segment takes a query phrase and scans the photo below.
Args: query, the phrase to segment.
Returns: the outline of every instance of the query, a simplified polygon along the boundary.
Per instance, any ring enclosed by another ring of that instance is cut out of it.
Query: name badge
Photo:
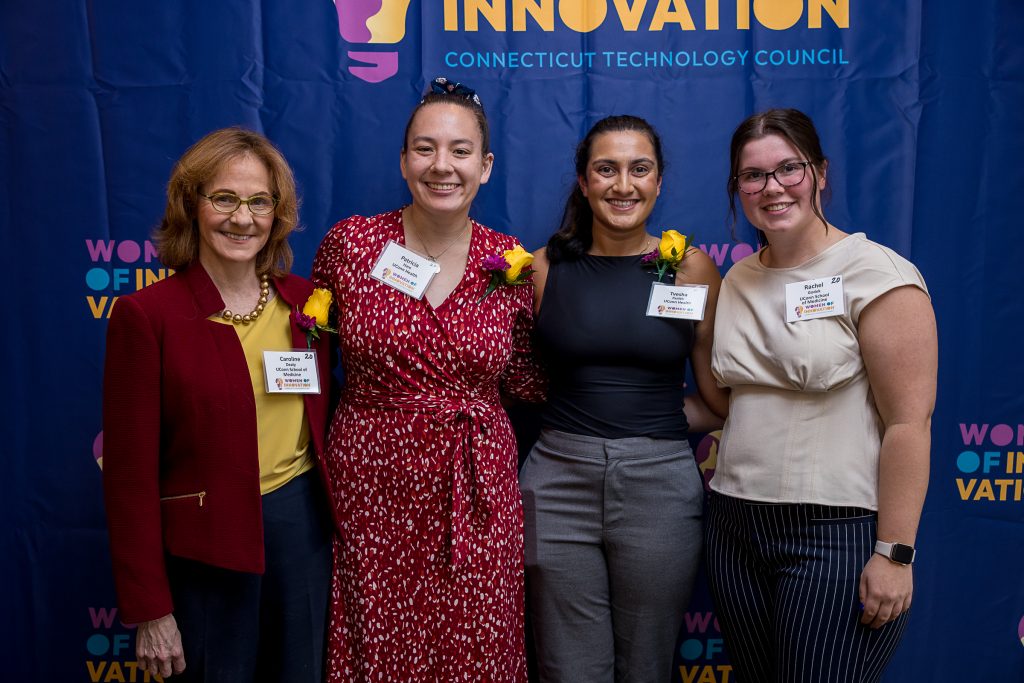
[[[285,351],[263,351],[266,391],[270,394],[317,394],[321,393],[315,350],[304,349]]]
[[[389,240],[370,273],[373,278],[416,299],[421,299],[431,280],[440,270],[440,265],[431,259],[420,255],[393,241]]]
[[[842,275],[827,277],[785,284],[786,305],[786,319],[788,323],[836,316],[845,314],[845,300]]]
[[[682,319],[699,321],[703,320],[708,292],[708,286],[701,284],[673,285],[653,281],[647,309],[647,316]]]

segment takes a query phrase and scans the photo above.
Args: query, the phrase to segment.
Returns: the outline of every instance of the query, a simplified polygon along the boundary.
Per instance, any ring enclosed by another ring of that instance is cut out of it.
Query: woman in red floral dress
[[[329,680],[524,682],[522,512],[516,476],[516,441],[498,395],[538,400],[542,392],[530,349],[532,286],[503,285],[485,295],[492,274],[483,268],[484,259],[515,250],[508,258],[515,273],[523,267],[517,241],[469,219],[469,206],[491,169],[487,123],[476,95],[464,87],[438,79],[409,119],[400,163],[414,200],[408,207],[369,218],[354,216],[334,226],[321,243],[314,265],[314,281],[333,292],[339,315],[339,333],[346,386],[330,432],[327,459],[342,535],[336,543],[328,665]]]

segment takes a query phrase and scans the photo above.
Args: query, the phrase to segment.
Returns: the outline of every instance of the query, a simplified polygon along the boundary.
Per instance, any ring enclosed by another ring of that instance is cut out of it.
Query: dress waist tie
[[[464,563],[468,554],[468,531],[474,509],[478,510],[485,519],[490,513],[490,506],[478,485],[474,445],[477,438],[486,434],[490,425],[489,414],[499,402],[496,395],[491,402],[478,395],[451,397],[426,394],[400,394],[372,391],[345,391],[341,401],[355,407],[377,410],[396,410],[408,413],[430,415],[437,424],[452,428],[458,448],[457,456],[451,459],[451,468],[449,480],[450,531],[449,538],[451,566],[458,567]]]

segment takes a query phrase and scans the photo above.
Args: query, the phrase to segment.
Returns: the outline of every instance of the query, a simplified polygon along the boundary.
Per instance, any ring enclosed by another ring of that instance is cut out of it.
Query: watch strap
[[[894,563],[905,565],[909,565],[913,563],[916,555],[916,551],[914,547],[896,542],[890,543],[877,540],[873,551],[884,556]]]

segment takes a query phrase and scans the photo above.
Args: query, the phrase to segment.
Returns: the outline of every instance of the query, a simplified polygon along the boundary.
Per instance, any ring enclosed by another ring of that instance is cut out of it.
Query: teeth
[[[248,241],[253,236],[249,235],[241,235],[225,232],[220,233],[233,241],[242,242]]]
[[[454,183],[427,183],[428,187],[435,190],[443,191],[447,191],[455,189],[458,185]]]
[[[608,199],[609,203],[613,205],[620,208],[629,208],[637,204],[639,200],[624,200]]]
[[[788,203],[777,203],[775,204],[771,204],[764,206],[765,210],[772,211],[777,211],[783,209],[791,205]]]

